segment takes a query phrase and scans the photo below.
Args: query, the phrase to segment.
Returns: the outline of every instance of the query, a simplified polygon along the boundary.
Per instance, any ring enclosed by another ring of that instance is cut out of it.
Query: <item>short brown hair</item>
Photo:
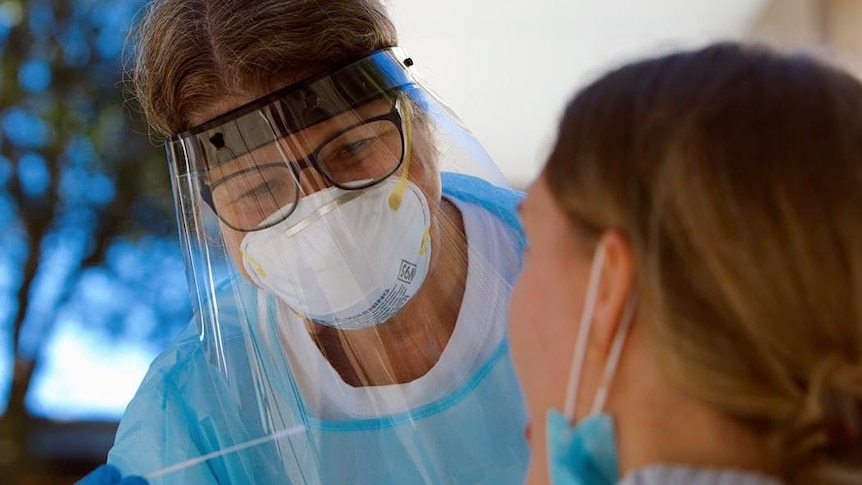
[[[807,56],[775,53],[764,48],[727,43],[632,63],[604,76],[580,92],[567,107],[543,175],[555,199],[576,227],[594,234],[610,228],[621,231],[632,245],[639,287],[639,317],[664,368],[682,390],[772,438],[777,463],[788,483],[862,483],[862,230],[862,85],[848,74]]]
[[[304,77],[321,73],[365,56],[373,51],[397,45],[396,31],[382,4],[377,0],[153,0],[136,26],[132,37],[135,48],[134,65],[130,74],[135,96],[140,104],[149,125],[162,134],[169,136],[190,129],[190,116],[227,96],[260,96]]]

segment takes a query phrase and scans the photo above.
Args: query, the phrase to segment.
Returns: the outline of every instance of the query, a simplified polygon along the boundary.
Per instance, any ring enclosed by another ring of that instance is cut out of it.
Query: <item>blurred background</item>
[[[119,418],[153,358],[189,320],[190,308],[163,150],[148,134],[124,88],[124,70],[131,47],[125,37],[144,0],[0,0],[0,293],[0,475],[4,484],[72,483],[104,460]],[[639,57],[731,38],[759,41],[789,49],[814,51],[859,73],[862,66],[862,0],[534,0],[528,3],[511,0],[388,0],[403,46],[411,55],[421,76],[450,104],[483,143],[513,186],[523,188],[535,177],[550,146],[561,107],[576,89],[615,65]]]

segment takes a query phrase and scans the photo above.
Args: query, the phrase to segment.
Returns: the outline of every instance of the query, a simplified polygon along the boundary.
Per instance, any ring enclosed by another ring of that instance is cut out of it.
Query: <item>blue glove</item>
[[[122,477],[121,473],[115,466],[107,464],[102,464],[76,483],[75,485],[147,485],[148,482],[141,476],[132,476]]]

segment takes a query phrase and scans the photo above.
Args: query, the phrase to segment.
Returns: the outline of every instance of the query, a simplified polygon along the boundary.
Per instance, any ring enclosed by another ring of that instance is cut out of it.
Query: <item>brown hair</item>
[[[576,227],[593,234],[612,227],[625,234],[633,250],[639,289],[639,318],[671,379],[684,391],[769,437],[779,469],[789,483],[862,483],[862,85],[846,73],[805,56],[774,53],[764,48],[727,43],[637,62],[611,72],[585,88],[568,105],[543,175],[554,197]]]
[[[227,96],[260,96],[305,77],[321,73],[363,57],[376,50],[397,45],[395,28],[379,0],[154,0],[134,29],[132,40],[135,46],[135,60],[130,75],[135,95],[150,126],[164,135],[172,135],[189,129],[191,116]]]

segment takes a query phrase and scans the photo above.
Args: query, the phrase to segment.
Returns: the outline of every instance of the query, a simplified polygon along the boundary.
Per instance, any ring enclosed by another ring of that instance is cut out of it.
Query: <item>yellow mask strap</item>
[[[391,210],[397,211],[403,198],[404,193],[408,179],[409,170],[412,159],[412,120],[411,116],[412,112],[412,106],[408,103],[403,103],[404,107],[403,117],[404,123],[405,149],[404,158],[404,168],[398,184],[389,197],[388,202]]]

